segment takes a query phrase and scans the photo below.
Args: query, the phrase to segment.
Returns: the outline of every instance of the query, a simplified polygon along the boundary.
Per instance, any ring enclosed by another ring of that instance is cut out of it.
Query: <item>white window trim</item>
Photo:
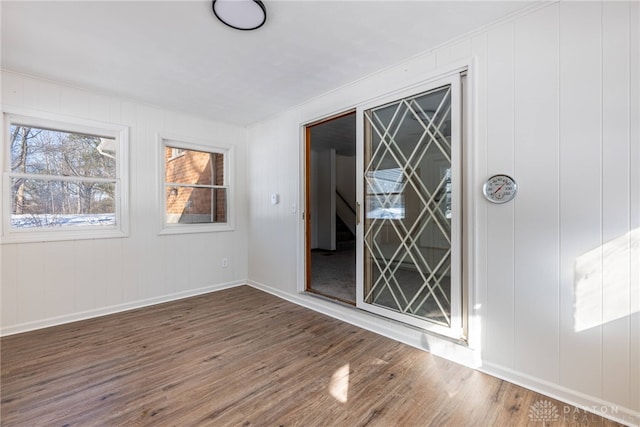
[[[158,182],[157,203],[159,214],[159,235],[167,235],[199,233],[231,231],[235,230],[234,175],[234,161],[235,149],[233,145],[165,133],[158,133],[158,151],[157,155],[158,161]],[[223,223],[193,224],[172,224],[166,222],[165,177],[165,146],[196,151],[224,154],[224,181],[227,188],[227,222]]]
[[[129,127],[120,125],[64,116],[26,109],[5,109],[3,111],[3,131],[0,140],[2,147],[0,151],[0,163],[2,167],[2,208],[0,212],[2,231],[0,243],[19,243],[127,237],[129,232],[128,148]],[[10,127],[12,123],[48,129],[114,138],[117,144],[118,156],[116,164],[116,191],[115,208],[116,225],[112,227],[102,226],[89,226],[71,229],[57,228],[49,229],[45,228],[11,229],[10,147],[9,143]]]

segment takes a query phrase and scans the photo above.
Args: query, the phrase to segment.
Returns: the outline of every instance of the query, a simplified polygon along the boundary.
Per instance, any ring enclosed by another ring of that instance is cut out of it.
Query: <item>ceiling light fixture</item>
[[[215,16],[222,22],[228,26],[240,30],[252,30],[260,28],[266,22],[266,9],[262,1],[258,0],[213,0],[212,7]]]

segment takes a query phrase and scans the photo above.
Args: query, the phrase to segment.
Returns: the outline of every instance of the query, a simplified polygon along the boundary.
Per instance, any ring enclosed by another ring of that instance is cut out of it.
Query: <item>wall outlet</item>
[[[222,268],[227,268],[228,266],[228,258],[222,258],[221,263]]]

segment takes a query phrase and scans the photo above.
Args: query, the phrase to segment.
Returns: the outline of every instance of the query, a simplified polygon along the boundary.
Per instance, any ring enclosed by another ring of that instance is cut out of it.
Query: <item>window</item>
[[[380,169],[372,171],[368,171],[366,175],[367,191],[367,219],[404,219],[405,215],[404,180],[403,173],[400,168],[393,168],[391,169]]]
[[[231,229],[230,212],[230,199],[229,170],[231,151],[227,148],[213,148],[205,145],[171,139],[162,139],[163,179],[163,188],[162,195],[164,216],[163,232],[170,233],[195,232]]]
[[[46,118],[5,114],[3,194],[3,242],[78,239],[84,238],[119,237],[126,235],[126,221],[123,213],[126,197],[123,183],[126,159],[124,155],[127,137],[127,128],[83,122],[69,122]]]

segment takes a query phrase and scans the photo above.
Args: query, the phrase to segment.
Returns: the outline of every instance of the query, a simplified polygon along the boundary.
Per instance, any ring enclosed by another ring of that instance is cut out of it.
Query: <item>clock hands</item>
[[[495,194],[499,192],[497,191],[500,191],[506,184],[506,182],[504,183],[493,192],[492,195],[497,195]]]

